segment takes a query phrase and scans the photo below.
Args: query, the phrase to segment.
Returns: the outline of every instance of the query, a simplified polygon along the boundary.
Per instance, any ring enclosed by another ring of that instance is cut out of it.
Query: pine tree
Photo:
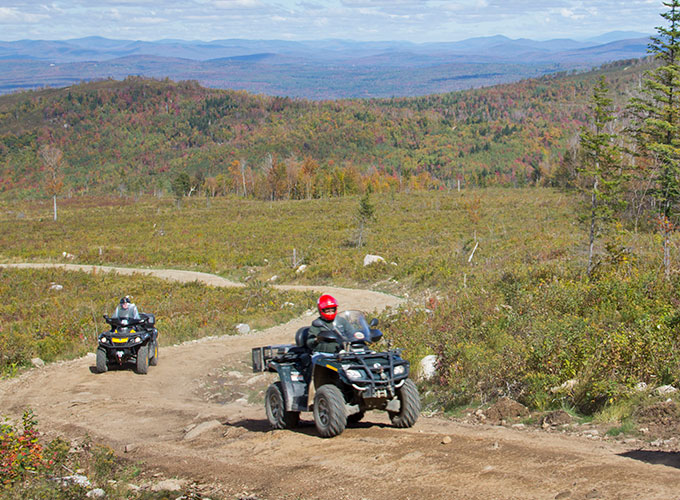
[[[655,167],[655,184],[654,195],[658,203],[659,212],[658,217],[659,226],[664,238],[664,256],[663,260],[666,277],[670,277],[670,237],[678,218],[678,204],[680,197],[680,121],[680,0],[671,0],[662,4],[670,10],[660,15],[669,23],[667,27],[662,26],[656,28],[658,35],[652,38],[648,49],[659,63],[658,67],[648,72],[642,84],[640,95],[630,99],[629,108],[633,115],[632,132],[640,153],[648,157]]]
[[[620,158],[620,151],[615,141],[616,136],[608,131],[608,124],[614,120],[611,109],[612,99],[608,97],[609,90],[605,77],[602,76],[594,89],[590,107],[592,115],[592,122],[591,127],[584,127],[581,132],[580,143],[583,153],[583,165],[579,170],[585,183],[584,190],[588,195],[587,209],[582,217],[587,223],[589,227],[589,247],[587,273],[591,275],[595,265],[593,257],[594,253],[595,241],[602,232],[607,223],[611,221],[619,209],[623,208],[623,201],[621,195],[623,176]]]
[[[370,190],[367,190],[364,196],[360,200],[360,201],[357,213],[357,217],[358,225],[356,243],[359,248],[363,246],[368,224],[375,220],[375,208],[370,199]]]

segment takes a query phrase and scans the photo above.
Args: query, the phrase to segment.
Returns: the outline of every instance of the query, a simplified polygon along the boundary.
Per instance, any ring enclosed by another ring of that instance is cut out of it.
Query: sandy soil
[[[332,440],[318,438],[310,414],[304,414],[300,429],[270,431],[261,401],[273,374],[253,374],[250,369],[250,348],[262,345],[292,342],[296,329],[310,323],[312,317],[304,317],[270,329],[245,335],[205,339],[175,346],[162,345],[158,366],[150,367],[148,376],[138,375],[128,368],[95,375],[93,356],[34,369],[14,379],[0,381],[0,414],[17,418],[27,406],[35,410],[42,427],[77,440],[87,434],[124,456],[171,476],[186,478],[211,487],[228,497],[247,494],[266,499],[369,499],[680,499],[680,455],[675,452],[632,449],[623,442],[612,442],[536,429],[518,429],[488,425],[476,425],[423,416],[412,429],[393,429],[383,412],[370,412],[363,421]],[[371,291],[333,288],[316,289],[334,294],[343,308],[357,308],[370,311],[396,305],[400,299]],[[199,280],[219,287],[236,285],[217,276],[183,271],[115,269],[119,273],[141,272],[176,280]],[[63,267],[91,269],[89,265]]]

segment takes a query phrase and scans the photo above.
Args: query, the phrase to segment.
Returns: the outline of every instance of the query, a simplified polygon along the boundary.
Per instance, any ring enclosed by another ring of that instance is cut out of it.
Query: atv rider
[[[340,343],[336,341],[320,341],[317,337],[322,331],[326,330],[331,331],[336,330],[345,335],[349,330],[350,326],[344,318],[340,317],[336,318],[338,305],[336,299],[329,294],[325,294],[320,296],[317,302],[317,307],[320,315],[318,319],[313,322],[309,329],[306,345],[315,353],[323,353],[332,354],[338,352],[341,347]]]
[[[114,312],[113,317],[122,319],[125,318],[138,321],[141,319],[136,305],[132,303],[129,294],[120,299],[119,304]]]

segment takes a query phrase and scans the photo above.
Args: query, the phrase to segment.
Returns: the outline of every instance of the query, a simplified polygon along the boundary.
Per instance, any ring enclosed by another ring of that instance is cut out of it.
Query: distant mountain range
[[[484,86],[564,71],[588,69],[610,61],[644,57],[647,53],[648,35],[628,32],[613,32],[587,40],[558,39],[543,41],[512,39],[502,36],[471,38],[463,41],[419,44],[398,41],[364,42],[345,40],[288,41],[231,39],[207,42],[177,40],[141,41],[117,40],[95,37],[56,41],[26,40],[0,43],[0,93],[51,86],[61,87],[84,81],[109,78],[120,79],[133,75],[176,80],[195,80],[207,87],[241,89],[256,93],[317,99],[336,98],[408,96],[431,94]]]

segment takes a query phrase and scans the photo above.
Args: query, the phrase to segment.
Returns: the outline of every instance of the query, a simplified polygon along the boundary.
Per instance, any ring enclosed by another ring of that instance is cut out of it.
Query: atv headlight
[[[405,373],[405,365],[399,365],[394,367],[394,375],[401,375]]]
[[[363,373],[359,370],[349,369],[350,370],[345,370],[345,373],[347,377],[351,380],[357,380],[362,378],[363,377]]]
[[[141,342],[141,338],[140,337],[136,337],[134,340],[135,343],[137,343]]]
[[[102,343],[105,344],[107,342],[107,338],[106,337],[102,337],[98,340]]]

